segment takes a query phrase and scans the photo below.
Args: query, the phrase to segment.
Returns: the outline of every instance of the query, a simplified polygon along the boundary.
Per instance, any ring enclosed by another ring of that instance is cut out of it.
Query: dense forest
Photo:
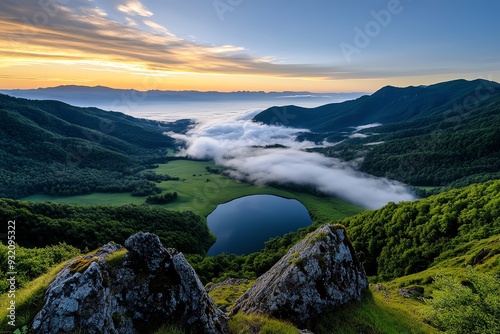
[[[138,119],[120,113],[103,111],[96,108],[80,108],[56,101],[33,101],[0,95],[0,177],[0,197],[18,198],[37,193],[60,195],[73,195],[96,191],[103,192],[132,191],[145,196],[154,193],[154,183],[140,176],[140,171],[159,162],[164,162],[166,150],[175,147],[174,139],[163,134],[166,131],[183,131],[192,124],[185,121],[167,123]]]
[[[154,207],[130,205],[120,206],[82,206],[53,203],[32,203],[0,198],[0,220],[6,222],[15,216],[16,222],[16,234],[21,237],[17,240],[20,245],[26,247],[44,247],[48,245],[56,245],[62,241],[81,250],[93,250],[111,241],[122,244],[130,236],[141,231],[156,233],[160,238],[162,243],[186,253],[193,253],[204,254],[215,241],[215,237],[210,232],[204,219],[191,212],[176,212]]]

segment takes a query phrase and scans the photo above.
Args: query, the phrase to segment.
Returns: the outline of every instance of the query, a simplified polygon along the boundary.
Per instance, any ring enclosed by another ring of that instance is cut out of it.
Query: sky
[[[106,86],[116,88],[131,88],[143,91],[152,89],[171,90],[232,91],[242,90],[263,91],[357,92],[372,92],[386,85],[403,86],[429,84],[461,78],[470,79],[483,78],[500,82],[500,46],[498,42],[500,2],[496,0],[301,0],[0,0],[0,89],[21,89],[67,85]]]

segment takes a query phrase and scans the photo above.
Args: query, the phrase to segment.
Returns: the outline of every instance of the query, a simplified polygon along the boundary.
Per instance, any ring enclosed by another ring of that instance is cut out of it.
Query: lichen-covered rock
[[[276,318],[288,320],[299,326],[305,326],[308,320],[317,316],[327,307],[339,306],[349,301],[360,299],[362,290],[369,286],[363,266],[357,259],[351,244],[346,235],[345,229],[338,225],[328,225],[318,229],[294,247],[275,265],[258,279],[254,285],[238,300],[232,314],[240,312],[250,314],[254,313],[270,315]]]
[[[49,286],[45,298],[45,306],[35,317],[32,327],[35,333],[72,333],[76,332],[89,333],[147,333],[166,322],[176,324],[189,331],[200,333],[227,333],[227,318],[215,305],[208,295],[193,269],[187,262],[182,254],[174,250],[165,250],[157,236],[149,233],[137,233],[125,242],[127,252],[122,263],[117,264],[107,260],[111,254],[121,250],[122,246],[108,243],[92,255],[75,259],[66,265]]]

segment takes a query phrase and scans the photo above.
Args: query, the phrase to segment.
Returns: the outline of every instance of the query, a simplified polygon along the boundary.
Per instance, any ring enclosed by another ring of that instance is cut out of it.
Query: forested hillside
[[[254,120],[268,123],[272,121],[288,126],[311,129],[312,133],[303,133],[298,139],[320,142],[327,139],[332,145],[314,150],[326,155],[353,162],[360,170],[370,174],[397,180],[416,186],[463,186],[500,177],[500,107],[500,84],[483,80],[468,81],[458,80],[435,85],[403,88],[385,87],[370,96],[365,96],[356,100],[309,109],[290,107],[269,109],[256,116]],[[382,123],[382,125],[354,131],[354,127],[369,123]]]
[[[386,177],[417,186],[442,186],[449,185],[455,187],[500,178],[500,112],[500,93],[477,104],[473,109],[454,112],[441,116],[431,117],[419,120],[389,124],[365,131],[367,138],[353,138],[333,147],[320,150],[323,154],[347,160],[361,159],[359,167],[362,171],[378,176]],[[375,146],[369,143],[380,143]]]
[[[191,212],[182,212],[170,211],[156,207],[130,205],[120,206],[83,206],[55,203],[33,203],[7,199],[0,199],[0,220],[5,222],[16,219],[16,233],[19,237],[16,241],[23,247],[43,247],[64,242],[81,250],[87,249],[92,250],[112,241],[122,243],[131,235],[141,231],[145,231],[157,234],[164,244],[177,249],[182,252],[204,254],[215,241],[215,237],[210,232],[204,219]]]
[[[147,182],[134,175],[146,166],[162,160],[166,149],[174,147],[174,140],[162,133],[172,129],[180,124],[170,124],[138,119],[119,113],[107,112],[94,108],[79,108],[55,101],[33,101],[0,95],[0,197],[10,197],[17,198],[36,193],[67,195],[84,193],[94,191],[130,191],[153,187]]]
[[[467,244],[472,241],[485,239],[495,235],[500,235],[500,181],[491,181],[486,183],[453,190],[421,200],[397,204],[391,203],[376,211],[368,211],[342,221],[348,229],[351,238],[356,249],[364,253],[365,259],[365,267],[369,275],[379,275],[384,278],[394,278],[425,270],[437,259],[441,260],[467,251]]]

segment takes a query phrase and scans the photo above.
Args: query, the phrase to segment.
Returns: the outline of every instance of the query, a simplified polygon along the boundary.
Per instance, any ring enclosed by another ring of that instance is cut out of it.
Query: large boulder
[[[339,306],[352,300],[360,300],[362,291],[368,284],[364,269],[357,257],[343,227],[339,225],[327,225],[318,229],[292,248],[280,261],[258,279],[254,285],[237,301],[232,314],[240,312],[248,314],[264,314],[280,319],[286,319],[299,326],[305,326],[309,320],[320,314],[325,308]]]
[[[227,333],[227,318],[215,305],[208,295],[193,269],[187,262],[182,253],[164,248],[156,235],[148,233],[138,233],[125,241],[127,252],[122,260],[118,252],[124,248],[116,244],[107,244],[92,255],[75,259],[66,265],[49,286],[45,296],[45,305],[35,318],[31,328],[37,333],[70,333],[79,332],[92,334],[109,333],[145,333],[152,332],[163,323],[170,323],[192,332],[201,333]]]

